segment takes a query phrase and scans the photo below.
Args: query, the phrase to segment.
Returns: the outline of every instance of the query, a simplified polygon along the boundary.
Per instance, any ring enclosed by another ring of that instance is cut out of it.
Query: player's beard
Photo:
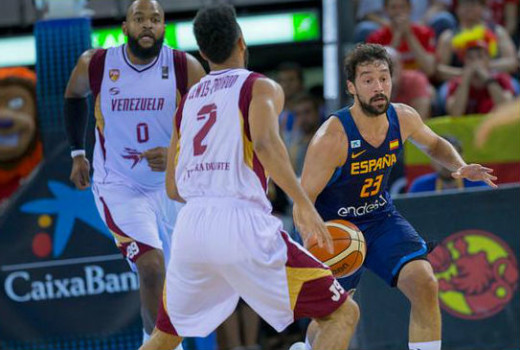
[[[389,99],[383,94],[379,94],[373,97],[372,97],[368,103],[364,102],[358,95],[358,99],[360,104],[360,106],[366,116],[371,117],[377,117],[384,113],[388,110],[389,104]],[[386,102],[385,103],[382,107],[376,107],[371,104],[371,102],[378,98],[384,98]]]
[[[153,45],[147,48],[142,47],[139,43],[139,37],[136,37],[129,34],[128,37],[128,43],[130,51],[138,58],[142,60],[147,60],[156,57],[159,53],[162,47],[164,40],[164,32],[163,35],[155,40]]]

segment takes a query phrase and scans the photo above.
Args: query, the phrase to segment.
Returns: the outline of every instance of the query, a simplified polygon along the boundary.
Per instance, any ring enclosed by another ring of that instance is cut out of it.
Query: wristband
[[[78,156],[82,156],[85,157],[86,155],[86,154],[85,150],[77,149],[79,150],[75,150],[71,151],[71,158],[74,158]]]

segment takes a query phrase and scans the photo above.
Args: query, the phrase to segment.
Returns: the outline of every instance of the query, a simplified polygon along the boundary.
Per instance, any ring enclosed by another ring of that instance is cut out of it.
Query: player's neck
[[[209,64],[211,71],[218,71],[232,69],[238,69],[245,68],[244,63],[242,58],[238,57],[230,57],[230,58],[222,63],[218,64],[213,63],[209,61]]]
[[[125,45],[126,53],[128,58],[132,64],[139,65],[146,65],[152,62],[156,57],[157,56],[152,57],[148,59],[141,59],[134,55],[129,46],[130,45]]]
[[[386,112],[376,117],[368,116],[364,113],[359,104],[355,103],[350,109],[351,114],[358,129],[362,136],[367,140],[372,140],[376,143],[380,142],[379,138],[382,135],[386,135],[388,128],[389,123],[386,117]]]

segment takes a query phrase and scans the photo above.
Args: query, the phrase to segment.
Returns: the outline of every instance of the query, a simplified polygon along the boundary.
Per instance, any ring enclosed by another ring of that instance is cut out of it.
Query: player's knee
[[[350,297],[334,312],[330,316],[330,321],[338,324],[343,328],[355,328],[358,322],[360,315],[360,311],[357,303]]]
[[[432,271],[419,271],[410,278],[409,281],[408,293],[405,293],[408,297],[412,303],[421,303],[431,301],[436,301],[438,296],[438,282]]]

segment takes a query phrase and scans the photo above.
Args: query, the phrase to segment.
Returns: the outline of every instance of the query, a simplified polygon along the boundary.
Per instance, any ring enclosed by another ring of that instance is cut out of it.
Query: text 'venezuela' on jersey
[[[184,97],[175,117],[175,122],[179,138],[176,168],[176,180],[179,193],[185,200],[196,197],[223,197],[243,199],[258,203],[269,211],[271,207],[266,195],[267,185],[267,176],[264,169],[254,151],[249,126],[249,108],[252,97],[253,83],[262,75],[243,69],[229,69],[212,72],[195,84]]]
[[[344,127],[348,140],[348,158],[344,165],[336,169],[331,179],[316,201],[316,208],[324,220],[329,220],[343,218],[355,223],[368,221],[378,218],[381,214],[391,212],[394,208],[387,186],[390,173],[403,147],[398,118],[394,106],[390,104],[386,114],[389,122],[389,126],[386,137],[382,144],[376,148],[364,140],[357,127],[348,108],[342,109],[331,115],[338,117]]]
[[[95,103],[96,133],[96,143],[94,151],[94,183],[127,183],[148,190],[164,188],[164,172],[152,172],[145,159],[140,158],[141,153],[154,147],[168,147],[173,129],[173,116],[182,96],[187,92],[187,62],[186,53],[163,46],[159,54],[151,63],[142,66],[132,64],[127,56],[126,45],[117,47],[97,50],[90,61],[89,70],[89,80]]]

